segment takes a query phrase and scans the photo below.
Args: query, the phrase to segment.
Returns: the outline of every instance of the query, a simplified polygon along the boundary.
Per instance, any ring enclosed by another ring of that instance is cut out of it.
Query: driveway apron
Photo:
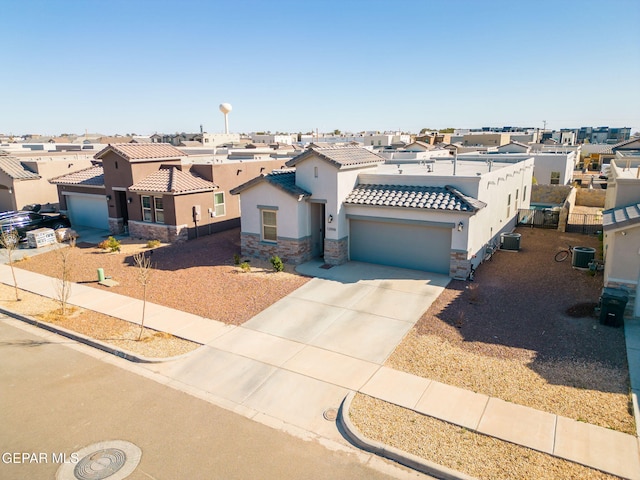
[[[221,330],[221,334],[193,354],[183,359],[148,367],[178,383],[194,387],[243,408],[330,438],[340,437],[333,423],[323,419],[325,410],[338,407],[348,391],[360,389],[379,369],[407,333],[451,280],[443,275],[354,262],[326,269],[317,260],[298,266],[298,272],[315,278],[252,318],[242,326]]]

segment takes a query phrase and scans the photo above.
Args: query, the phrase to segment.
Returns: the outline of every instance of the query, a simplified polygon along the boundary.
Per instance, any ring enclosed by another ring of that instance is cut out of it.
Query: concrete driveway
[[[325,410],[338,407],[348,391],[360,389],[378,370],[406,334],[442,291],[451,279],[442,275],[354,262],[324,270],[319,262],[310,262],[299,267],[298,272],[317,277],[239,327],[227,327],[225,332],[185,359],[148,367],[167,377],[173,382],[202,390],[250,416],[259,415],[277,422],[285,422],[332,439],[341,439],[334,423],[326,421],[323,416]]]

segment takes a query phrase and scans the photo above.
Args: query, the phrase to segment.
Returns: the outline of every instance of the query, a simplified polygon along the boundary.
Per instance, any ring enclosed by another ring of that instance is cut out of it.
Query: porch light
[[[463,232],[464,226],[464,225],[462,221],[460,221],[457,226],[457,230],[461,232],[462,230]]]
[[[332,223],[333,219],[333,216],[330,214],[328,217],[328,223]]]
[[[127,203],[130,204],[132,203],[132,197],[128,197],[127,199]]]
[[[106,200],[109,201],[110,201],[112,197],[110,196],[112,195],[106,195]]]

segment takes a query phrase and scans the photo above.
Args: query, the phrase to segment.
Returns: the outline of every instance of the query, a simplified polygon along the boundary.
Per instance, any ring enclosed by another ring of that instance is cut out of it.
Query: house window
[[[314,177],[317,178],[318,178],[318,167],[316,166],[314,166]]]
[[[551,174],[550,184],[554,185],[558,185],[560,182],[560,172],[556,172],[552,171]]]
[[[262,210],[262,240],[266,242],[277,242],[277,220],[276,216],[277,212],[273,210]]]
[[[164,223],[163,201],[162,197],[154,197],[155,219],[156,223]]]
[[[142,196],[141,198],[142,202],[142,206],[143,220],[145,222],[152,222],[151,201],[151,197],[147,196]]]
[[[515,207],[517,210],[518,206],[519,194],[519,189],[516,189],[515,198]]]
[[[525,184],[523,191],[523,195],[522,200],[523,198],[523,202],[526,201],[526,191],[527,187]]]
[[[221,217],[225,215],[225,203],[224,192],[218,192],[214,194],[214,213],[215,217]]]
[[[511,197],[511,194],[508,195],[507,204],[507,219],[510,215]]]
[[[115,169],[118,169],[118,163],[119,162],[115,161]]]

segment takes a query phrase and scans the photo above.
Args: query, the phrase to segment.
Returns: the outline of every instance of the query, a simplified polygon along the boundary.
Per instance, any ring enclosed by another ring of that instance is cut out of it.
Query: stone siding
[[[340,265],[346,263],[348,260],[348,237],[338,240],[336,240],[325,238],[324,245],[324,260],[327,264],[334,265]]]
[[[138,238],[152,240],[158,240],[162,242],[175,243],[187,241],[188,235],[188,230],[187,225],[167,225],[152,223],[133,221],[129,220],[129,235],[133,238]]]
[[[283,262],[297,265],[308,261],[312,258],[311,253],[311,238],[307,237],[296,240],[279,238],[277,243],[262,242],[259,234],[241,232],[241,252],[243,256],[263,259],[267,260],[276,255],[280,257]]]
[[[449,276],[455,279],[460,280],[466,280],[469,275],[471,267],[471,261],[468,257],[467,252],[451,250],[450,255],[450,265]]]
[[[119,235],[125,233],[124,221],[123,218],[115,218],[109,217],[108,220],[110,233],[114,235]]]

